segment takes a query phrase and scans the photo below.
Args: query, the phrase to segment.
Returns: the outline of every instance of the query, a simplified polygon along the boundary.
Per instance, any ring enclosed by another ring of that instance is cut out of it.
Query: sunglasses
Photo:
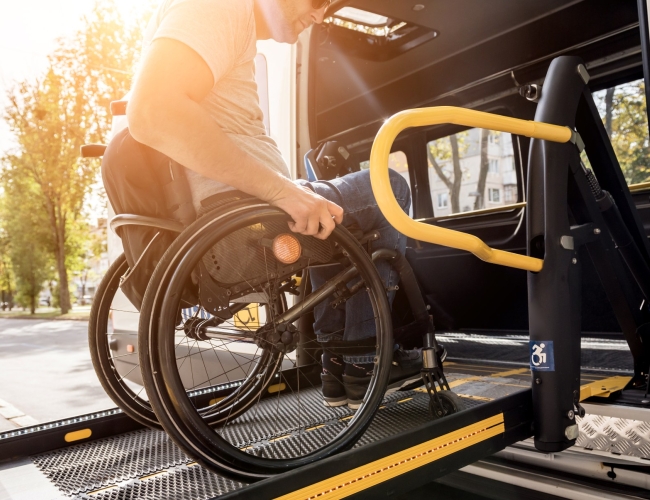
[[[327,8],[331,5],[332,1],[333,0],[312,0],[312,6],[315,10],[319,10],[323,8]]]

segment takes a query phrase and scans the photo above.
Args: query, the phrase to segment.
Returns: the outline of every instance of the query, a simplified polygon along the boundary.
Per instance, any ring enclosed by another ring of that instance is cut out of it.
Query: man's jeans
[[[370,183],[369,170],[364,170],[331,180],[310,182],[303,180],[296,181],[298,184],[309,187],[318,194],[342,207],[344,211],[343,225],[348,228],[354,228],[365,233],[376,230],[380,233],[380,238],[372,242],[372,250],[383,248],[394,249],[404,253],[406,245],[406,238],[388,223],[378,207]],[[359,340],[375,336],[375,316],[367,293],[359,292],[334,310],[328,301],[324,301],[314,309],[315,322],[314,329],[319,342],[346,340],[351,341]],[[389,170],[390,182],[397,201],[407,214],[410,207],[410,192],[406,180],[396,172]],[[388,298],[391,305],[395,292],[391,289],[397,284],[399,276],[386,261],[377,261],[375,265],[388,291]],[[310,275],[314,291],[342,269],[339,265],[311,268]],[[356,356],[344,356],[344,363],[372,363],[374,355],[358,355]]]

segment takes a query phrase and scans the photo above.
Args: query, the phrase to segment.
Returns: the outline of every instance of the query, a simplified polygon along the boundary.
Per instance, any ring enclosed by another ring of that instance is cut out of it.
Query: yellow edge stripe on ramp
[[[493,374],[479,375],[455,380],[449,383],[450,390],[468,382],[477,381],[484,381],[489,380],[488,376],[489,377],[495,378],[512,376],[513,375],[523,374],[529,372],[529,368],[520,368],[522,369],[517,369],[494,373]]]
[[[494,416],[399,452],[282,496],[276,500],[306,500],[310,499],[329,500],[344,498],[452,454],[505,432],[503,413]]]
[[[614,376],[589,383],[581,386],[580,391],[580,402],[592,396],[605,397],[609,397],[611,393],[621,390],[628,384],[632,377],[618,376]]]

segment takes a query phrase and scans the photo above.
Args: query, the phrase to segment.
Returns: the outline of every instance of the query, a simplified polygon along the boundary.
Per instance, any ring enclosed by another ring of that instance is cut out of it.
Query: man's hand
[[[289,223],[289,228],[294,232],[315,237],[321,239],[327,239],[335,227],[335,223],[342,223],[344,213],[342,208],[334,203],[329,201],[307,188],[288,182],[279,193],[268,201],[273,205],[288,213],[294,221]]]

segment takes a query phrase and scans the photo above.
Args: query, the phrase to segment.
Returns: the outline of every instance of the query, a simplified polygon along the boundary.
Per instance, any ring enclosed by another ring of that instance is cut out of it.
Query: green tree
[[[121,17],[112,0],[96,3],[93,12],[86,20],[83,28],[71,39],[60,41],[50,58],[47,72],[39,80],[20,82],[9,95],[10,103],[6,111],[6,119],[18,145],[17,150],[4,158],[3,184],[10,184],[24,181],[29,187],[33,203],[15,209],[25,218],[32,216],[24,211],[37,211],[47,231],[46,243],[41,247],[50,250],[57,274],[59,307],[64,314],[70,310],[69,272],[78,268],[88,234],[83,211],[85,201],[92,187],[99,179],[99,161],[79,159],[80,145],[92,142],[106,142],[111,120],[108,110],[110,101],[123,97],[128,90],[138,54],[143,22],[130,23]],[[21,236],[8,229],[9,238],[13,241]],[[25,265],[13,264],[25,270]]]
[[[74,88],[74,97],[83,101],[85,114],[81,116],[86,133],[85,139],[89,142],[106,142],[111,127],[110,102],[124,98],[130,87],[141,51],[142,32],[153,10],[156,0],[149,0],[136,15],[125,18],[117,8],[114,0],[96,1],[90,16],[86,18],[83,28],[72,37],[61,41],[51,57],[52,64],[66,82]]]
[[[44,283],[52,274],[52,262],[46,223],[43,212],[34,208],[35,186],[27,179],[20,179],[6,182],[0,210],[2,225],[0,230],[4,236],[2,240],[2,246],[11,263],[11,269],[15,276],[15,299],[17,303],[30,310],[33,315],[38,304],[38,298]]]
[[[643,80],[638,80],[595,93],[594,97],[609,136],[627,182],[632,184],[650,181],[650,148],[645,96],[645,86]]]
[[[8,156],[5,162],[5,178],[9,182],[23,180],[33,186],[34,206],[44,218],[49,234],[49,247],[52,251],[58,276],[60,309],[64,315],[72,308],[69,291],[68,267],[71,236],[78,228],[86,194],[97,175],[96,166],[89,162],[79,161],[78,152],[81,145],[85,143],[87,113],[84,103],[52,65],[44,78],[33,84],[23,82],[11,97],[11,103],[7,113],[8,122],[20,147],[19,154]],[[19,237],[13,232],[12,239]],[[29,215],[22,213],[23,218]]]
[[[15,274],[12,263],[10,249],[10,240],[4,228],[0,225],[0,309],[4,310],[6,309],[11,310],[13,305],[15,286]]]

